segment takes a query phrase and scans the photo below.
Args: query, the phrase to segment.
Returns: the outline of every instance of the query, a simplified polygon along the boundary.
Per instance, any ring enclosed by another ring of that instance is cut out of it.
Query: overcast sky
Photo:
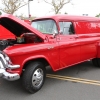
[[[61,10],[61,14],[64,14],[66,11],[68,14],[69,15],[79,15],[88,14],[88,16],[95,16],[100,13],[100,0],[73,0],[72,2],[74,5],[69,4],[65,5],[63,9]],[[30,12],[32,16],[41,17],[39,16],[52,15],[55,13],[51,11],[51,7],[50,5],[43,2],[41,1],[43,0],[41,0],[34,0],[30,2]],[[28,16],[28,6],[26,6],[22,8],[15,13],[15,14],[19,15],[24,14],[22,15]],[[38,1],[40,2],[38,3],[37,1]]]

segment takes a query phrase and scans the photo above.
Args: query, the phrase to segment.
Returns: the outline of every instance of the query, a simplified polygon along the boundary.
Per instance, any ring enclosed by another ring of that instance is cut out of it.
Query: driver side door
[[[77,34],[75,34],[74,26],[72,22],[70,21],[60,21],[59,24],[60,29],[59,42],[59,47],[60,61],[60,69],[65,68],[67,66],[69,66],[77,63],[80,62],[80,42],[78,38],[77,39]]]

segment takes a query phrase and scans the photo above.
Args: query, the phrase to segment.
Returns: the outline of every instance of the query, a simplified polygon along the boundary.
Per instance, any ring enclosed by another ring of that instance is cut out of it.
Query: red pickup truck
[[[46,74],[46,66],[48,66],[49,65],[52,69],[54,71],[60,70],[68,67],[88,60],[92,60],[93,64],[96,66],[100,67],[100,19],[98,18],[92,17],[78,16],[58,15],[46,17],[38,18],[32,21],[31,25],[30,25],[11,15],[3,15],[5,16],[0,16],[0,25],[4,27],[12,33],[14,34],[15,38],[11,38],[1,39],[0,42],[1,47],[4,46],[4,47],[0,52],[0,77],[10,81],[18,80],[20,77],[24,88],[31,93],[34,93],[38,91],[43,85],[45,80]]]

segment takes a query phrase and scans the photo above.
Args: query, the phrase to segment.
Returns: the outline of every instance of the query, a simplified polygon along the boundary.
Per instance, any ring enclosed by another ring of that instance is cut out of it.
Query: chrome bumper
[[[19,79],[20,77],[21,76],[17,73],[11,74],[13,73],[9,73],[4,69],[0,69],[0,77],[1,77],[9,81],[14,81]]]
[[[19,68],[21,66],[19,65],[13,65],[7,64],[7,63],[3,55],[1,53],[0,56],[0,77],[1,77],[7,80],[11,81],[18,80],[20,77],[21,76],[17,73],[10,73],[6,71],[6,68],[13,69]]]

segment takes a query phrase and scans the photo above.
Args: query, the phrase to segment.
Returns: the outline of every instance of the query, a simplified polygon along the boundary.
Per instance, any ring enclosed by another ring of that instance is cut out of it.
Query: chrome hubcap
[[[43,70],[40,68],[38,68],[38,70],[37,68],[33,74],[32,79],[32,85],[35,87],[39,87],[43,81]]]

